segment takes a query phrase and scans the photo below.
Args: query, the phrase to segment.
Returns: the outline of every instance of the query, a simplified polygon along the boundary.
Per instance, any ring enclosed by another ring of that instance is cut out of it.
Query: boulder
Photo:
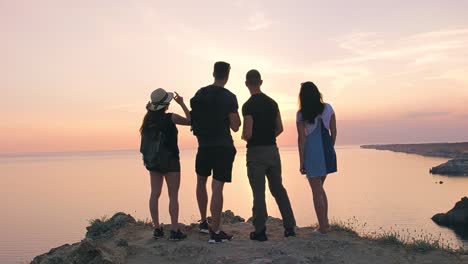
[[[245,222],[245,219],[240,216],[236,215],[230,210],[226,210],[225,212],[222,212],[222,220],[223,224],[234,224],[236,223]],[[207,218],[208,222],[212,222],[212,218],[210,217]]]
[[[234,214],[231,210],[226,210],[228,211],[223,212],[222,216],[223,220],[223,223],[234,224],[234,223],[245,222],[245,219],[239,216]]]
[[[123,259],[119,258],[118,254],[116,254],[110,250],[99,245],[94,241],[90,239],[86,239],[81,242],[71,245],[64,245],[60,247],[50,250],[48,253],[35,257],[31,263],[34,264],[48,264],[63,263],[86,264],[105,264],[122,263]]]
[[[128,224],[132,223],[136,223],[136,221],[131,215],[119,212],[107,220],[96,219],[91,221],[90,226],[86,227],[87,231],[86,236],[88,238],[94,238],[92,239],[98,238],[102,236],[108,236],[117,230],[123,227]]]
[[[280,226],[283,226],[283,221],[282,219],[270,216],[268,216],[267,219],[267,223]],[[252,223],[253,221],[253,216],[251,217],[247,220],[247,222]]]

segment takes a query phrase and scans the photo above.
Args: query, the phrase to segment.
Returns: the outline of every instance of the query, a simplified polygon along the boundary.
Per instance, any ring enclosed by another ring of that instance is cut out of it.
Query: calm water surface
[[[34,256],[66,243],[76,242],[83,239],[88,220],[120,211],[127,212],[140,219],[150,218],[147,203],[149,192],[149,177],[137,152],[128,151],[85,153],[25,156],[0,156],[0,209],[2,213],[0,220],[0,263],[26,263]],[[430,219],[433,214],[451,209],[456,201],[468,194],[468,177],[451,178],[429,174],[429,168],[447,160],[439,158],[430,158],[386,151],[366,150],[355,147],[341,147],[337,149],[339,165],[339,172],[328,177],[326,185],[329,201],[329,213],[331,218],[345,221],[354,217],[358,219],[361,232],[370,232],[384,230],[407,230],[415,236],[421,233],[443,238],[453,245],[468,248],[468,240],[464,240],[448,229],[437,226]],[[281,148],[284,184],[289,194],[298,225],[307,226],[316,222],[311,193],[307,181],[298,173],[298,156],[295,148]],[[233,182],[225,187],[225,209],[230,209],[247,219],[251,214],[252,198],[245,167],[245,150],[239,148],[234,167]],[[180,221],[186,223],[195,222],[199,219],[195,196],[196,177],[193,173],[195,150],[181,150],[182,177],[180,195]],[[161,222],[169,223],[167,192],[165,189],[160,200]],[[276,217],[280,215],[272,196],[268,193],[267,200],[269,214]],[[443,184],[435,184],[441,180]]]

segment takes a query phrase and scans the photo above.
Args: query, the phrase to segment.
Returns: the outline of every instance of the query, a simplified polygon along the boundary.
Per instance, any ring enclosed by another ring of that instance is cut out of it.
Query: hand
[[[184,104],[183,97],[182,97],[176,92],[174,92],[175,96],[174,97],[174,101],[175,101],[180,105]]]
[[[146,105],[146,108],[149,112],[151,109],[151,102],[149,101]]]
[[[300,169],[300,173],[303,175],[307,174],[306,173],[306,171],[304,167],[301,167]]]

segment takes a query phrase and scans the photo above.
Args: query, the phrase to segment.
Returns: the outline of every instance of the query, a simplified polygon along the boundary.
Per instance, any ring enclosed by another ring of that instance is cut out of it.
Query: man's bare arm
[[[280,112],[278,110],[276,121],[276,127],[275,136],[278,137],[283,131],[283,126]]]
[[[245,116],[244,117],[244,123],[242,135],[242,139],[246,141],[250,140],[252,136],[253,123],[253,119],[251,115],[247,115]]]
[[[241,124],[241,121],[238,113],[237,112],[235,113],[230,113],[229,116],[230,128],[235,132],[237,132],[238,131]]]

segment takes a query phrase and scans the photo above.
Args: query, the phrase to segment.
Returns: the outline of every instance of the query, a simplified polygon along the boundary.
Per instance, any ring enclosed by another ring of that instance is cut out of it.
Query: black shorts
[[[173,156],[169,161],[169,166],[163,170],[163,169],[157,167],[151,170],[151,171],[163,174],[165,173],[174,172],[181,172],[180,159],[178,155],[177,156]]]
[[[232,176],[232,168],[236,153],[236,150],[234,146],[230,147],[226,146],[227,147],[199,147],[196,158],[196,173],[200,176],[206,177],[210,176],[213,171],[213,178],[219,181],[224,182],[231,182]]]

